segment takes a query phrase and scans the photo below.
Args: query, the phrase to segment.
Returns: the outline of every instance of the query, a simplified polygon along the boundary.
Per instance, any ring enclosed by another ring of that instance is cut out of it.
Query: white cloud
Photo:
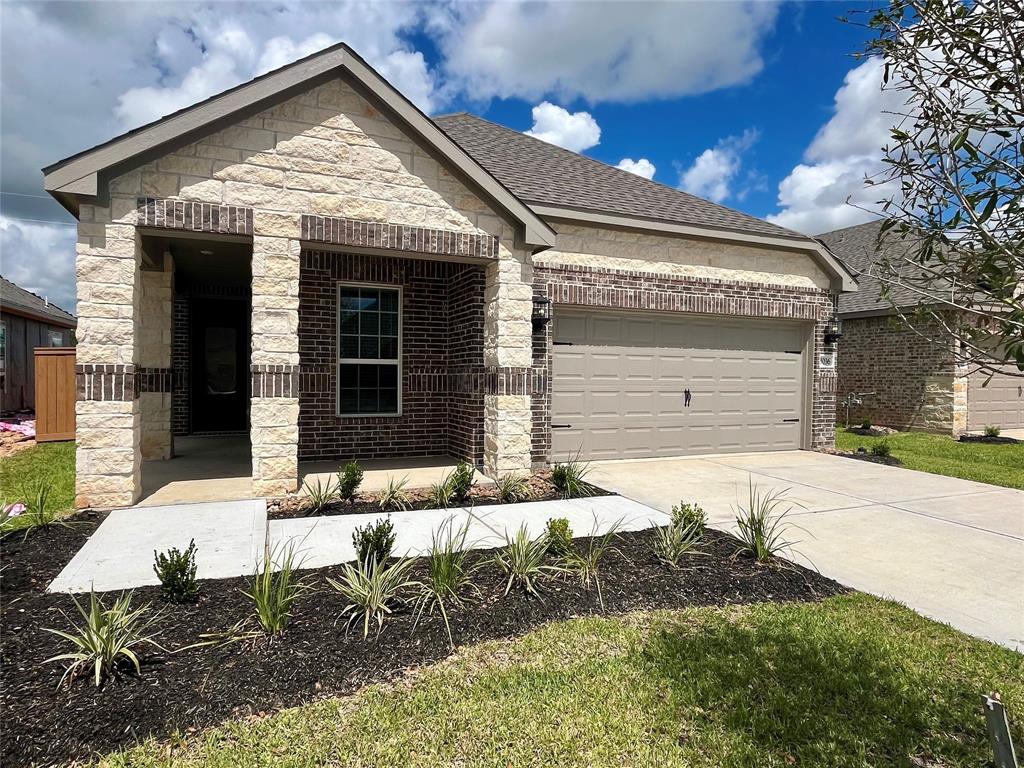
[[[760,47],[774,25],[778,3],[749,1],[742,2],[660,3],[611,3],[531,2],[451,3],[428,10],[432,30],[445,57],[445,72],[451,81],[473,98],[510,97],[537,99],[554,92],[565,102],[581,96],[589,101],[632,101],[701,93],[748,81],[764,67]]]
[[[679,187],[688,192],[718,202],[725,200],[731,193],[731,184],[742,166],[742,154],[758,140],[759,132],[753,129],[749,129],[739,136],[730,136],[719,141],[715,147],[706,149],[696,159],[690,167],[681,174]]]
[[[779,185],[778,201],[781,211],[767,218],[774,223],[809,234],[817,234],[867,221],[875,216],[876,202],[893,192],[880,185],[865,186],[865,176],[874,176],[882,170],[882,148],[889,140],[889,130],[895,119],[889,112],[898,110],[904,105],[898,92],[881,90],[882,64],[878,59],[870,59],[848,72],[836,95],[833,115],[820,130],[804,154],[804,161],[796,166]]]
[[[0,215],[0,272],[9,280],[68,311],[74,312],[75,304],[74,284],[66,277],[74,274],[76,227],[57,224],[42,224],[19,221]]]
[[[435,108],[440,97],[435,86],[434,79],[421,52],[395,51],[378,62],[377,69],[392,85],[424,112],[430,113]]]
[[[579,152],[599,144],[601,129],[592,115],[584,111],[572,113],[561,107],[545,101],[532,108],[533,126],[526,134],[575,152]]]
[[[629,158],[623,158],[616,167],[647,179],[653,179],[656,170],[656,166],[652,162],[645,158],[640,158],[635,161]]]

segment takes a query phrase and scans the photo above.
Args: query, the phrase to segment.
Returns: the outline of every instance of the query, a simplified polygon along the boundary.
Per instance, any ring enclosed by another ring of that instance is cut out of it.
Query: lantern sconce
[[[824,330],[824,343],[827,345],[835,345],[842,336],[842,321],[837,316],[833,316],[826,324]]]
[[[543,296],[533,296],[532,322],[534,331],[537,332],[543,329],[551,320],[551,300]]]

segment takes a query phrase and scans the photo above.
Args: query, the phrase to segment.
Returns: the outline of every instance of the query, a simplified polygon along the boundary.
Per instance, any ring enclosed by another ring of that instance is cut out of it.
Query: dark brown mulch
[[[849,427],[845,429],[849,433],[863,436],[876,437],[884,437],[898,433],[897,429],[881,426],[873,426],[868,428],[856,427]]]
[[[1016,444],[1024,441],[1018,439],[1005,436],[967,435],[969,434],[964,434],[959,437],[959,442],[974,443],[999,444]]]
[[[124,673],[98,690],[81,677],[68,689],[57,689],[63,667],[43,660],[65,649],[65,644],[40,628],[67,626],[61,612],[74,610],[69,596],[44,594],[41,589],[85,534],[83,529],[71,532],[55,530],[20,543],[0,542],[0,552],[14,570],[11,584],[3,572],[1,702],[4,722],[0,765],[66,762],[126,746],[148,735],[164,737],[179,729],[186,733],[229,718],[269,712],[327,696],[351,693],[365,684],[392,679],[411,667],[440,660],[451,653],[442,621],[437,616],[423,621],[415,631],[408,606],[389,619],[382,634],[364,641],[358,632],[347,634],[338,620],[342,599],[325,586],[325,577],[340,570],[336,567],[303,572],[304,580],[315,587],[297,603],[293,623],[279,640],[195,648],[174,655],[145,651],[141,677]],[[622,534],[615,551],[605,556],[602,589],[608,613],[648,609],[774,601],[809,601],[844,592],[846,588],[816,573],[795,566],[759,565],[745,557],[733,557],[738,543],[728,535],[708,529],[703,546],[706,555],[689,557],[682,571],[665,569],[652,554],[652,531]],[[542,583],[544,600],[530,599],[517,589],[505,598],[503,579],[489,561],[475,576],[481,594],[450,617],[457,644],[517,636],[548,621],[601,612],[595,592],[583,590],[577,582],[551,578]],[[160,642],[170,650],[195,643],[202,633],[225,631],[250,614],[250,604],[240,593],[243,578],[204,582],[201,600],[193,606],[168,606],[160,621]],[[137,600],[159,600],[156,588],[137,589]],[[417,564],[413,577],[422,577],[423,564]],[[490,560],[486,552],[473,556]]]
[[[867,451],[858,451],[854,452],[846,451],[828,451],[834,455],[866,461],[871,463],[880,464],[888,466],[903,466],[903,462],[897,458],[890,455],[884,456],[873,454]]]
[[[382,513],[379,504],[380,493],[359,493],[353,502],[339,501],[328,506],[316,514],[323,516],[375,513]],[[310,516],[306,498],[299,496],[289,496],[268,500],[268,519],[278,519]],[[530,495],[521,502],[547,501],[561,498],[560,494],[551,482],[551,470],[539,470],[533,472],[526,478]],[[472,488],[467,502],[455,506],[479,506],[500,503],[494,484],[477,484]],[[430,488],[414,488],[405,490],[409,499],[408,510],[419,510],[435,508],[430,501]],[[608,495],[608,492],[591,485],[592,495]]]

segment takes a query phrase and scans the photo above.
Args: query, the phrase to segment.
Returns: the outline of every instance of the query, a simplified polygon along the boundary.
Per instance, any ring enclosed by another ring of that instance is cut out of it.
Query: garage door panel
[[[790,351],[801,348],[808,329],[793,325],[761,327],[756,324],[650,315],[641,318],[627,313],[573,312],[569,323],[560,311],[556,313],[554,350],[552,411],[554,424],[572,424],[570,429],[553,429],[552,448],[556,461],[580,449],[588,459],[629,458],[749,450],[798,449],[800,441],[799,414],[802,408],[802,358]],[[754,349],[743,349],[742,339],[754,339]],[[690,407],[684,405],[684,390],[691,391]]]
[[[968,430],[981,430],[990,425],[995,425],[1003,429],[1024,428],[1024,378],[1013,375],[1017,370],[1015,366],[1006,365],[1002,368],[1000,373],[991,376],[983,371],[973,372],[968,378]]]

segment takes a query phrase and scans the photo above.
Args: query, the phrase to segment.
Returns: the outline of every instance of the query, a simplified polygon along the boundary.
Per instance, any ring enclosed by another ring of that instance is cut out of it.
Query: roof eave
[[[816,239],[804,236],[787,237],[766,235],[723,228],[683,224],[655,219],[650,219],[598,211],[532,203],[531,207],[535,213],[546,219],[580,222],[631,229],[766,246],[809,252],[815,260],[829,275],[832,290],[837,293],[856,292],[859,288],[856,279],[835,255],[822,243]]]

